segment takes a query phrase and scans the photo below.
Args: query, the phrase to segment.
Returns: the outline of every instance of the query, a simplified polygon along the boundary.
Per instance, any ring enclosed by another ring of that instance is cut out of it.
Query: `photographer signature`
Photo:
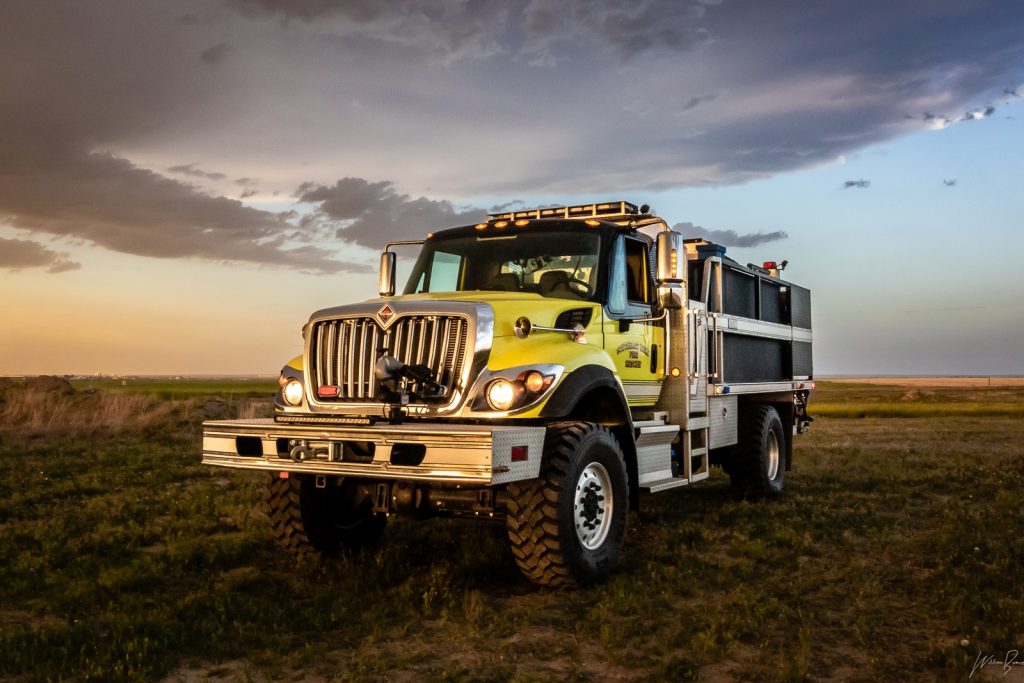
[[[1004,657],[1000,660],[994,655],[987,655],[983,653],[979,653],[972,668],[969,678],[973,678],[973,676],[987,666],[1000,666],[1002,669],[1002,675],[1006,676],[1014,666],[1024,666],[1024,659],[1021,658],[1021,654],[1018,650],[1013,649],[1007,651]]]

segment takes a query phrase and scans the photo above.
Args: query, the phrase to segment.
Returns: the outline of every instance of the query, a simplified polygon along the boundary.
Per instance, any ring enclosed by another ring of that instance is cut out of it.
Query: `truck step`
[[[661,427],[666,426],[666,422],[663,420],[655,420],[637,420],[633,422],[633,427],[639,429],[653,427]]]
[[[643,484],[640,488],[649,492],[654,493],[684,486],[691,482],[685,477],[671,477],[669,478]]]

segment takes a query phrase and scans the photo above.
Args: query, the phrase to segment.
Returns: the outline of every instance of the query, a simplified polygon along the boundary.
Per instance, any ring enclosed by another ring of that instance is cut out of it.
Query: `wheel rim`
[[[780,458],[780,452],[778,440],[774,431],[769,431],[766,445],[767,455],[767,463],[768,469],[767,474],[769,480],[774,480],[778,474]]]
[[[613,505],[613,495],[610,475],[604,466],[596,462],[587,465],[577,481],[574,502],[574,525],[578,539],[583,547],[588,550],[593,550],[601,546],[607,537],[611,524]]]

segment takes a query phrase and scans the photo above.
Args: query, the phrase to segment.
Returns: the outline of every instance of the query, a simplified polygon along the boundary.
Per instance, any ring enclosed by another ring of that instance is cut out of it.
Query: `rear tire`
[[[728,463],[723,462],[723,469],[729,474],[733,490],[739,498],[750,500],[777,497],[783,492],[785,469],[785,434],[781,420],[774,406],[760,404],[749,406],[741,412],[739,443],[728,459]]]
[[[274,536],[282,547],[296,557],[322,556],[335,557],[346,549],[357,550],[373,545],[380,539],[387,522],[386,516],[374,514],[369,500],[359,500],[354,486],[346,482],[343,478],[329,477],[325,488],[316,488],[314,476],[292,475],[284,480],[274,473],[268,483],[265,498],[266,509]]]
[[[536,479],[511,484],[508,488],[507,530],[512,552],[521,571],[533,582],[550,587],[565,587],[597,583],[607,578],[615,568],[626,536],[628,501],[628,476],[622,451],[614,436],[604,427],[595,423],[571,422],[548,427],[540,476]]]

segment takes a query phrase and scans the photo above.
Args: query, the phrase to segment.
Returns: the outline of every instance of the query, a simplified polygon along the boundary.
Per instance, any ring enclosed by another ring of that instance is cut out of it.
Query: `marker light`
[[[597,220],[593,219],[588,219],[584,221],[586,225],[593,227],[599,227],[601,224],[601,222]]]
[[[282,395],[286,403],[292,406],[298,406],[302,403],[303,391],[302,383],[297,380],[292,379],[285,384],[282,391]]]
[[[487,225],[486,223],[479,223],[474,226],[476,230],[482,230],[486,229]]]
[[[521,219],[515,221],[514,225],[518,227],[522,227],[528,225],[529,221],[526,219]]]
[[[507,221],[498,221],[493,224],[495,228],[503,228],[507,227],[508,223]]]
[[[547,383],[545,376],[539,372],[535,371],[528,372],[524,379],[525,388],[531,393],[537,393],[544,389]]]

